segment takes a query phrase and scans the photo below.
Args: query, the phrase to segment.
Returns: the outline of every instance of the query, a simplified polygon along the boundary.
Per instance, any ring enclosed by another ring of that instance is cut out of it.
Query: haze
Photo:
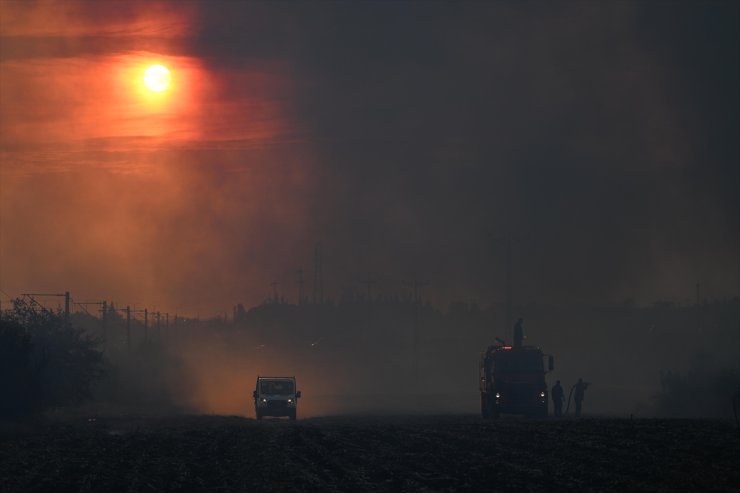
[[[494,310],[507,300],[507,238],[511,238],[511,295],[515,306],[598,306],[665,301],[687,306],[699,299],[728,300],[740,295],[740,8],[736,2],[444,2],[424,3],[80,2],[3,2],[0,17],[0,284],[4,301],[21,293],[71,291],[76,299],[102,299],[195,317],[230,316],[237,302],[251,307],[273,296],[298,302],[298,270],[304,270],[307,293],[313,278],[315,246],[321,244],[324,296],[331,300],[371,279],[375,295],[410,296],[410,281],[424,281],[421,300],[441,310],[458,301]],[[144,69],[159,62],[171,70],[172,86],[156,100],[140,91]],[[485,341],[508,332],[498,311],[489,338],[472,337],[471,369]],[[537,321],[542,342],[567,347],[550,319]],[[238,405],[200,405],[201,409],[232,411]],[[678,347],[680,336],[663,335]]]

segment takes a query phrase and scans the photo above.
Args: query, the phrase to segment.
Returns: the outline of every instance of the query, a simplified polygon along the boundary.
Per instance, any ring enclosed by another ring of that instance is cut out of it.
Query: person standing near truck
[[[554,408],[554,414],[557,418],[562,416],[562,409],[564,397],[564,392],[559,380],[557,380],[551,391]]]
[[[580,377],[575,387],[574,397],[576,409],[575,410],[575,416],[580,418],[582,409],[582,404],[584,397],[585,390],[588,388],[588,383],[583,381]]]
[[[740,383],[733,397],[733,412],[735,417],[736,425],[737,430],[740,431],[740,421],[738,415],[740,412]]]

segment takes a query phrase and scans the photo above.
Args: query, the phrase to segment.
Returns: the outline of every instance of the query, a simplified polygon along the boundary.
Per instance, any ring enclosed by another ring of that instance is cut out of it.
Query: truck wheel
[[[486,397],[482,395],[481,398],[481,414],[483,419],[489,419],[491,418],[491,414],[487,401]]]
[[[289,415],[289,419],[295,421],[297,417],[297,413],[294,409]]]
[[[525,415],[531,418],[547,418],[548,414],[547,407],[538,406],[538,407],[530,409]]]
[[[258,410],[256,413],[256,419],[258,420],[262,420],[263,416]]]

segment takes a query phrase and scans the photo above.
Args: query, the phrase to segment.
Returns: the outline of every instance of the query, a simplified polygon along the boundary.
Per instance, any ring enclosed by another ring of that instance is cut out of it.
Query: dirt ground
[[[561,421],[508,418],[488,422],[472,416],[331,417],[294,421],[274,420],[259,422],[239,417],[181,416],[165,418],[102,418],[0,425],[0,490],[4,492],[120,492],[195,491],[239,492],[248,491],[409,491],[673,491],[740,491],[740,435],[729,422],[701,420],[624,420],[591,418]]]

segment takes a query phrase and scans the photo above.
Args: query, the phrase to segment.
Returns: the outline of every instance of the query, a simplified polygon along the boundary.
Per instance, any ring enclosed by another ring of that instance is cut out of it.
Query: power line
[[[298,305],[304,305],[304,273],[302,269],[297,270],[298,293]]]
[[[63,297],[65,305],[64,312],[65,320],[69,320],[70,310],[70,301],[71,299],[69,290],[62,293],[24,293],[20,295],[30,298],[31,302],[36,304],[44,310],[48,310],[47,308],[35,299],[35,297]]]
[[[324,300],[323,268],[323,255],[321,243],[316,243],[314,254],[314,272],[312,300],[314,304],[323,304]]]
[[[414,357],[414,385],[418,385],[419,380],[418,376],[418,343],[419,321],[419,300],[420,302],[419,290],[424,287],[430,284],[429,280],[421,281],[415,279],[412,281],[405,281],[404,284],[413,287],[414,313],[413,335]]]
[[[512,325],[513,300],[512,275],[513,268],[512,255],[512,243],[515,241],[519,242],[528,238],[516,237],[516,238],[509,234],[504,237],[500,237],[494,238],[494,241],[505,242],[505,246],[506,250],[505,255],[505,289],[506,293],[505,310],[505,331],[511,330]]]

